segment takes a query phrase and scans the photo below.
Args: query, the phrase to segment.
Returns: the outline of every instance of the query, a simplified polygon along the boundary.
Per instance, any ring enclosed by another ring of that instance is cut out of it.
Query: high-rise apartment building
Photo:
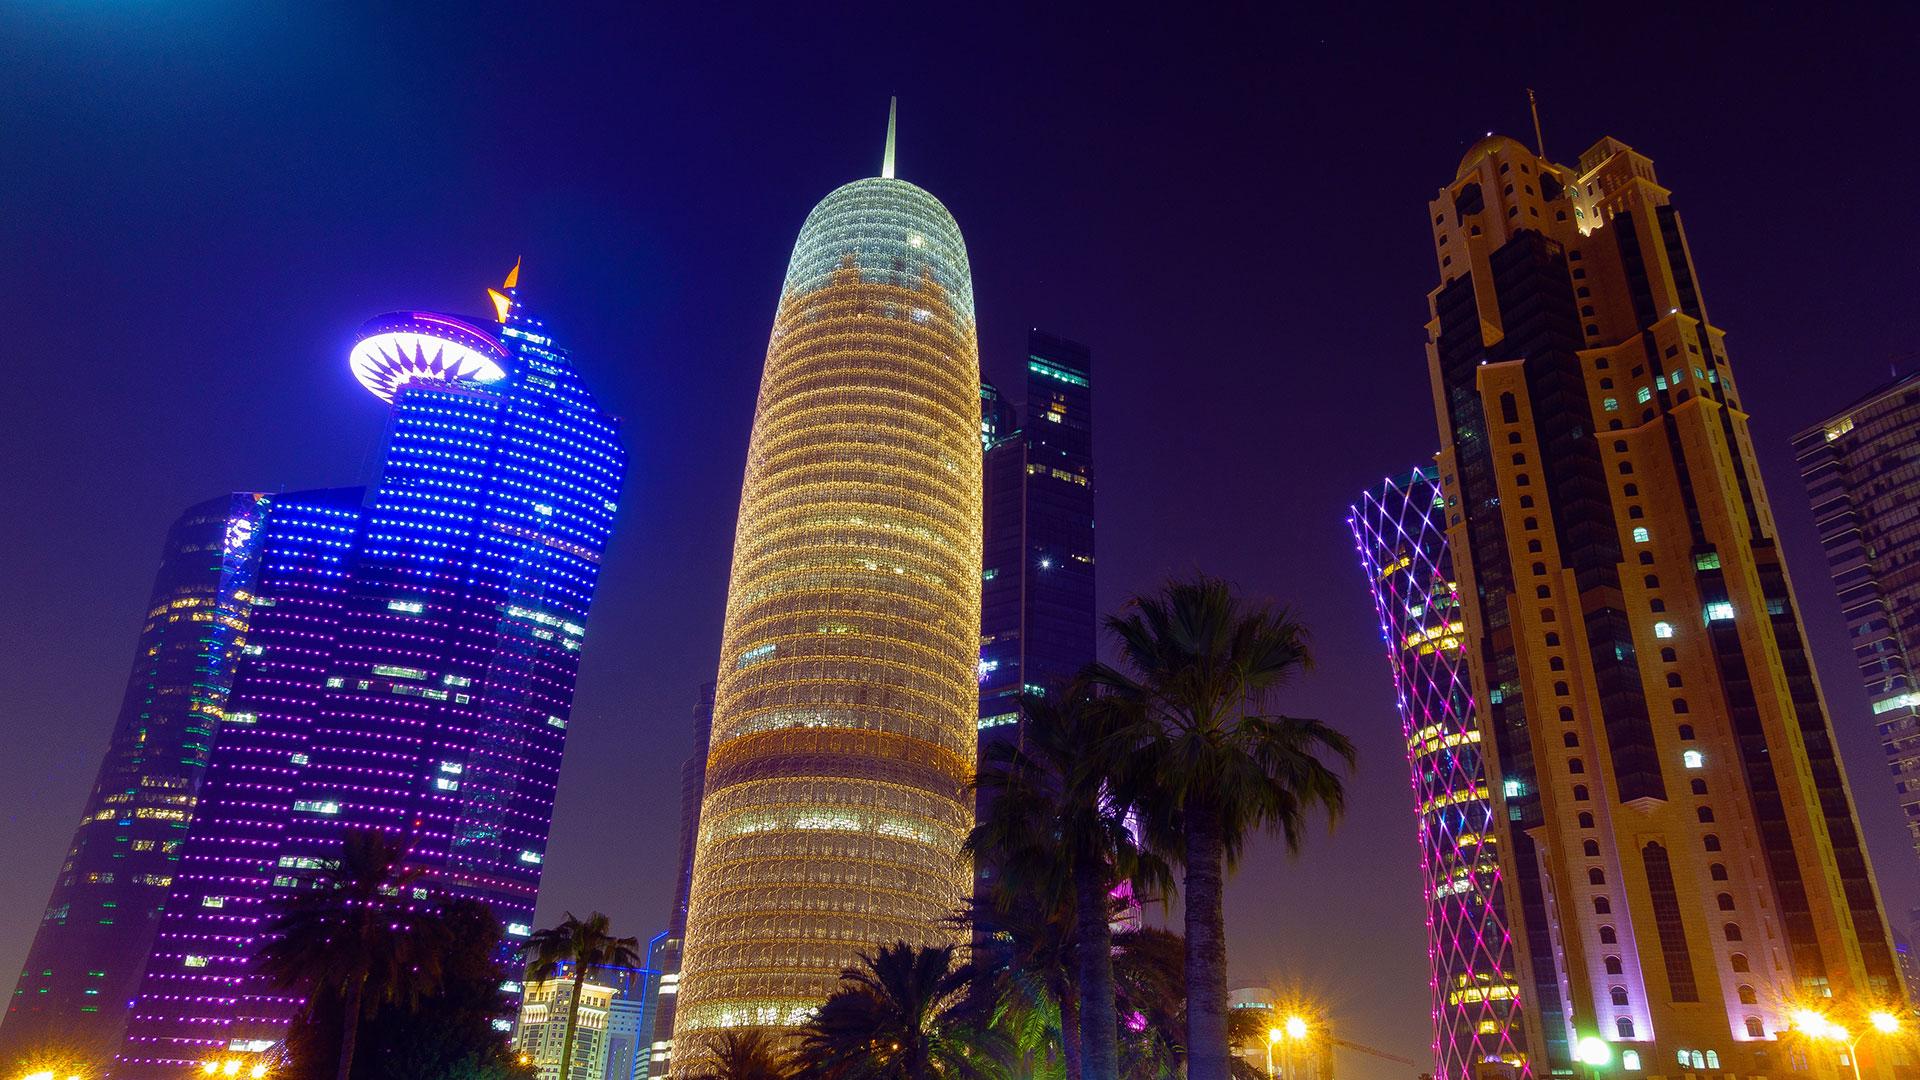
[[[1349,516],[1386,644],[1412,777],[1426,917],[1436,1080],[1473,1080],[1492,1062],[1528,1074],[1527,1041],[1498,853],[1500,832],[1494,817],[1465,652],[1467,642],[1457,582],[1447,546],[1445,501],[1435,471],[1427,466],[1366,491]]]
[[[1920,854],[1920,681],[1920,511],[1920,373],[1893,380],[1795,437],[1796,454],[1849,631],[1854,655],[1916,854]]]
[[[582,983],[568,1080],[643,1080],[646,1076],[646,1040],[642,1032],[650,1019],[659,972],[650,965],[640,968],[601,966],[590,969]],[[533,1066],[541,1080],[558,1080],[562,1060],[566,1057],[565,1028],[574,995],[573,980],[576,967],[563,961],[548,979],[530,980],[524,985],[512,1043],[513,1050]]]
[[[420,898],[463,895],[487,902],[506,926],[506,953],[529,935],[586,621],[626,464],[613,421],[598,406],[544,326],[523,314],[514,278],[496,301],[498,325],[421,312],[397,312],[368,322],[350,357],[355,376],[391,410],[382,477],[370,496],[357,489],[274,497],[265,518],[250,630],[192,828],[188,832],[115,1077],[174,1077],[213,1051],[264,1049],[278,1040],[298,1000],[253,972],[254,953],[279,901],[335,853],[346,828],[375,828],[404,838]]]
[[[693,712],[694,747],[681,769],[680,827],[675,896],[667,930],[650,948],[649,966],[660,972],[649,1032],[649,1054],[646,1076],[667,1077],[672,1057],[672,1039],[694,861],[714,711],[716,683],[702,684],[700,700]]]
[[[840,186],[810,211],[795,242],[768,347],[742,490],[674,1031],[675,1073],[715,1028],[791,1031],[824,1000],[859,953],[899,939],[923,945],[957,940],[947,921],[972,886],[962,846],[973,819],[966,786],[974,768],[980,614],[981,470],[978,355],[970,272],[964,241],[950,213],[925,190],[894,177],[891,124],[882,175]]]
[[[1891,943],[1799,619],[1721,328],[1709,322],[1679,215],[1646,156],[1604,138],[1568,167],[1545,160],[1515,140],[1492,136],[1474,145],[1428,207],[1440,281],[1430,294],[1428,355],[1442,446],[1438,462],[1465,637],[1517,957],[1533,1072],[1571,1069],[1578,1039],[1608,1039],[1626,1075],[1711,1071],[1767,1075],[1790,1068],[1776,1041],[1795,1003],[1828,995],[1866,1001],[1900,992]]]
[[[269,499],[262,494],[236,494],[203,502],[186,510],[168,531],[130,675],[105,757],[58,876],[0,1031],[0,1061],[49,1052],[67,1052],[77,1060],[102,1060],[117,1048],[180,854],[247,633],[261,522]]]
[[[1030,332],[1026,360],[1026,397],[1018,428],[1011,425],[1012,411],[991,384],[983,384],[984,526],[978,728],[981,753],[993,739],[1014,737],[1018,729],[1020,693],[1057,691],[1096,658],[1094,494],[1091,409],[1091,356],[1087,347],[1034,329]]]

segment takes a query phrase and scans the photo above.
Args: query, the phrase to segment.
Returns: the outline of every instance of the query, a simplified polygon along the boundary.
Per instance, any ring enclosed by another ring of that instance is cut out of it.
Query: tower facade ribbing
[[[793,249],[766,357],[742,490],[673,1037],[675,1072],[698,1057],[706,1033],[726,1027],[790,1031],[827,997],[857,955],[898,939],[927,945],[958,940],[946,921],[972,887],[962,845],[973,818],[966,786],[974,765],[980,601],[981,477],[979,366],[969,265],[961,233],[939,200],[892,175],[891,151],[882,174],[830,192],[808,215]]]

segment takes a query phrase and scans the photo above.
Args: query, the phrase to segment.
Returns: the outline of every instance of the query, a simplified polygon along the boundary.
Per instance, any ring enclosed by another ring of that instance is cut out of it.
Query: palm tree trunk
[[[569,1080],[569,1074],[572,1062],[572,1054],[576,1032],[577,1018],[584,979],[585,965],[576,961],[571,999],[569,1004],[563,1040],[563,1045],[558,1080]]]
[[[1075,945],[1080,1005],[1081,1068],[1083,1080],[1118,1080],[1117,1012],[1109,915],[1109,882],[1104,861],[1087,852],[1079,852],[1073,862],[1073,878],[1076,908]]]
[[[1184,919],[1186,938],[1187,1024],[1188,1080],[1229,1080],[1229,1058],[1226,1008],[1228,995],[1223,912],[1224,849],[1219,808],[1204,799],[1189,799],[1184,809],[1185,873]]]
[[[1061,1038],[1063,1059],[1067,1080],[1082,1080],[1083,1076],[1081,1037],[1081,1012],[1077,993],[1069,988],[1060,994]]]
[[[346,997],[343,1007],[343,1027],[335,1080],[350,1080],[357,1041],[357,1033],[362,1011],[365,976],[360,976],[350,981],[346,989]]]

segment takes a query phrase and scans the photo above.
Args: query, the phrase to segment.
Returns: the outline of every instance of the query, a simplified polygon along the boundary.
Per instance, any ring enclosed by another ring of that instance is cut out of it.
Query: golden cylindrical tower
[[[891,154],[884,175],[839,187],[809,213],[794,248],[768,348],[743,483],[674,1034],[674,1072],[701,1058],[706,1037],[717,1029],[751,1027],[789,1033],[824,1000],[859,953],[899,940],[929,945],[958,939],[948,920],[973,885],[961,844],[973,818],[966,784],[974,766],[982,533],[978,355],[969,265],[961,233],[941,202],[918,187],[891,177]]]

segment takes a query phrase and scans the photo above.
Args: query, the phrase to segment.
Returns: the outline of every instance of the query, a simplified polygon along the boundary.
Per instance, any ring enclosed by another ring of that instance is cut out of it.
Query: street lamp
[[[1790,1015],[1791,1026],[1808,1037],[1827,1040],[1844,1047],[1854,1080],[1861,1080],[1857,1054],[1857,1047],[1869,1031],[1854,1035],[1845,1027],[1832,1021],[1825,1015],[1813,1009],[1795,1009]],[[1872,1032],[1882,1034],[1896,1034],[1902,1027],[1897,1016],[1885,1010],[1873,1010],[1867,1014],[1867,1028]]]

